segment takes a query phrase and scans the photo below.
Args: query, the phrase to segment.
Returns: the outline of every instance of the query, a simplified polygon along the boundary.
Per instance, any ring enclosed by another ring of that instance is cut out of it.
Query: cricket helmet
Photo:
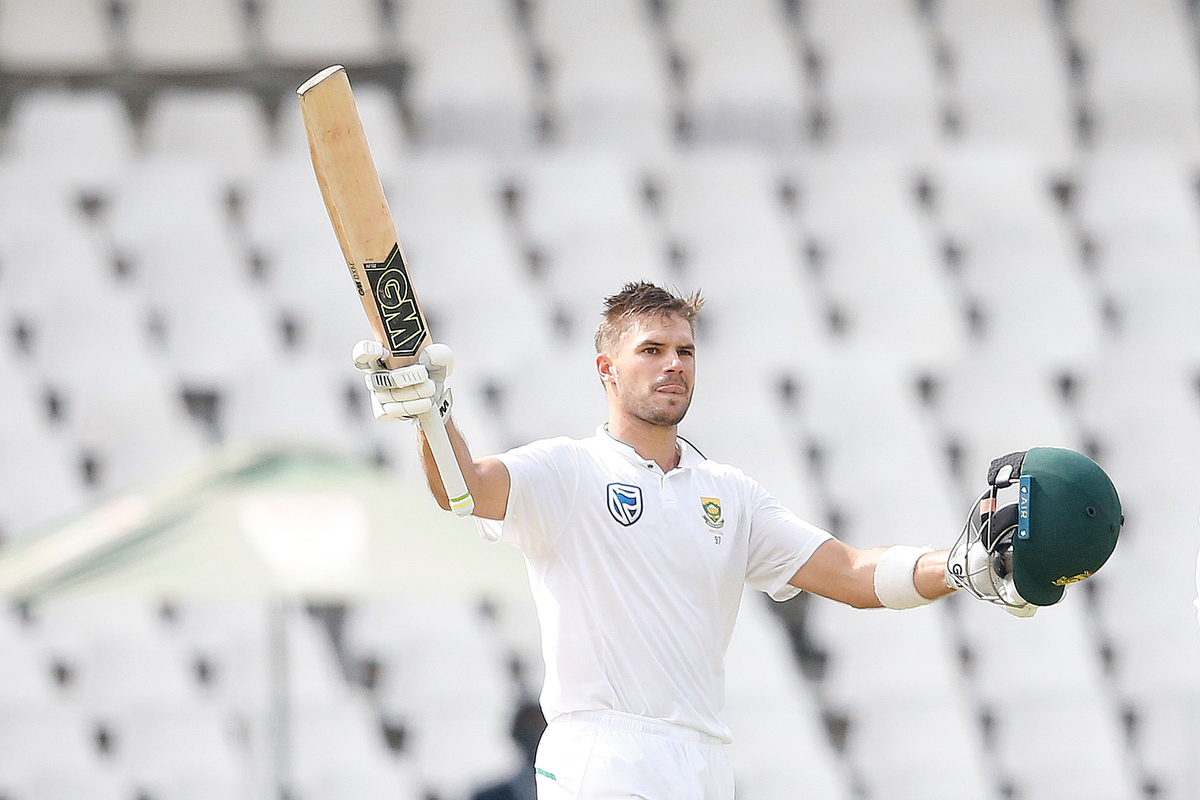
[[[988,487],[974,505],[957,547],[981,543],[989,555],[993,572],[1002,579],[1010,579],[1018,597],[1007,597],[1000,591],[1000,603],[1017,606],[1022,602],[1038,606],[1052,605],[1062,599],[1066,586],[1089,577],[1106,562],[1116,545],[1123,522],[1120,499],[1106,472],[1090,458],[1073,450],[1053,447],[1039,447],[1006,455],[993,461],[988,471]],[[1009,500],[1015,488],[1015,499],[1001,506],[1001,490]]]

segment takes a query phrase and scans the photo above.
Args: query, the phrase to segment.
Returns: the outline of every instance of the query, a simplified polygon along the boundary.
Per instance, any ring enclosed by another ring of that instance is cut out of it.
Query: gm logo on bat
[[[426,335],[425,325],[413,294],[406,266],[398,244],[395,244],[384,263],[364,263],[364,270],[385,328],[389,349],[394,356],[415,356]]]

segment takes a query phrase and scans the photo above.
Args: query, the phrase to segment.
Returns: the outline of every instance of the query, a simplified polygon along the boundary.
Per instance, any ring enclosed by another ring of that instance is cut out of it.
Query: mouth
[[[657,393],[680,395],[684,395],[687,393],[687,389],[685,385],[680,383],[672,382],[661,384],[653,389]]]

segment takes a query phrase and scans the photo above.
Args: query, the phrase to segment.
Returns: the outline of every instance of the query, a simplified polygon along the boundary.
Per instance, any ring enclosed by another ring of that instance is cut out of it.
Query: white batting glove
[[[432,344],[421,353],[418,364],[393,370],[387,369],[383,363],[389,354],[385,346],[373,340],[363,340],[354,347],[353,356],[355,367],[365,372],[365,383],[370,393],[373,413],[376,419],[388,421],[413,420],[433,408],[437,409],[443,420],[448,416],[452,403],[452,395],[443,383],[453,370],[454,356],[449,347],[443,344]]]
[[[1010,570],[1004,570],[1002,557],[989,552],[982,542],[977,541],[965,548],[956,546],[949,554],[946,571],[947,585],[953,588],[964,588],[982,599],[997,601],[1010,614],[1023,618],[1033,616],[1037,609],[1035,605],[1027,603],[1017,590]]]

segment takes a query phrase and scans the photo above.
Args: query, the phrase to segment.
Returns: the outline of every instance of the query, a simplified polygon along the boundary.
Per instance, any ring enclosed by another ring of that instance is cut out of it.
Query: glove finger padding
[[[374,340],[360,340],[354,347],[352,351],[352,357],[355,368],[366,371],[372,371],[384,369],[384,363],[390,353],[384,345]]]
[[[427,383],[433,388],[433,382],[430,378],[425,366],[418,364],[395,370],[387,370],[371,371],[366,377],[366,383],[369,389],[376,391],[399,390]],[[434,391],[431,387],[430,394]]]
[[[419,362],[428,369],[429,374],[436,382],[441,383],[453,373],[455,358],[450,346],[440,343],[432,343],[422,351]]]

